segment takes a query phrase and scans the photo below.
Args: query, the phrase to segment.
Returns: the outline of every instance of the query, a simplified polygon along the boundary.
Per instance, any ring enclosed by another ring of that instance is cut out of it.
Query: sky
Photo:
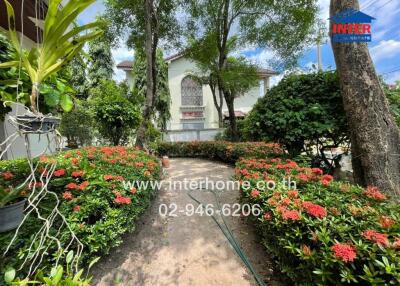
[[[361,11],[377,19],[372,23],[372,40],[369,44],[370,53],[378,73],[383,76],[386,82],[393,83],[397,80],[400,80],[400,22],[398,19],[400,16],[400,0],[360,0]],[[269,62],[274,56],[273,52],[267,49],[261,49],[253,47],[247,47],[238,52],[244,55],[252,61],[265,68],[269,68]],[[97,15],[102,13],[105,9],[103,2],[98,0],[78,17],[79,23],[86,23],[92,21]],[[332,50],[330,40],[328,39],[322,46],[322,57],[324,70],[336,69]],[[317,64],[317,51],[316,47],[312,47],[304,52],[303,56],[299,60],[299,67],[306,70]],[[133,60],[133,51],[127,49],[122,40],[120,46],[112,51],[113,56],[116,64],[124,60]],[[320,18],[326,21],[328,27],[329,9],[330,0],[318,0],[320,11]],[[119,70],[115,69],[115,79],[120,80],[124,80],[124,72]],[[283,76],[276,76],[271,81],[272,85],[276,84]]]

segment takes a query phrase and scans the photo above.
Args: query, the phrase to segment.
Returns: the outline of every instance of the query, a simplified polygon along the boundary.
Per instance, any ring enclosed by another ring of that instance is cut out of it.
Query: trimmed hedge
[[[278,262],[282,269],[297,285],[346,285],[351,284],[400,285],[400,209],[397,203],[389,200],[387,196],[374,187],[363,188],[340,182],[334,182],[330,175],[323,175],[322,170],[301,167],[295,161],[278,159],[241,159],[236,166],[236,176],[238,180],[250,182],[250,186],[241,185],[242,202],[260,206],[263,212],[256,220],[265,246]],[[270,191],[262,185],[262,181],[276,182],[276,188]],[[297,190],[282,181],[290,179],[297,182]]]
[[[198,157],[219,160],[228,163],[234,163],[242,157],[249,157],[262,158],[274,156],[284,156],[285,154],[280,145],[275,143],[253,142],[234,143],[227,141],[194,141],[190,142],[162,142],[158,144],[156,151],[162,156],[166,155],[172,157]]]
[[[121,147],[89,147],[84,149],[65,152],[53,157],[41,157],[37,162],[39,166],[36,172],[37,180],[42,174],[46,176],[44,169],[46,164],[56,161],[57,167],[49,184],[49,190],[53,191],[58,195],[61,202],[59,209],[69,222],[71,227],[84,246],[82,266],[86,265],[95,256],[108,253],[110,249],[123,243],[120,235],[135,228],[135,220],[149,205],[156,190],[149,189],[124,189],[123,180],[130,181],[139,181],[158,180],[160,176],[160,165],[157,159],[139,150]],[[34,233],[44,224],[31,214],[29,220],[25,222],[17,239],[7,256],[1,259],[0,267],[2,273],[9,265],[17,270],[26,255]],[[4,188],[15,186],[29,174],[29,170],[26,160],[0,162],[0,186]],[[55,207],[54,197],[48,196],[39,206],[41,213],[45,216]],[[52,254],[56,248],[52,243],[49,248],[43,264],[45,272],[49,270],[55,258]],[[11,231],[0,235],[0,253],[4,252],[15,231]],[[64,247],[71,237],[64,225],[61,235],[61,240]],[[27,196],[32,192],[33,186],[26,186],[21,195]],[[56,221],[54,226],[60,226],[60,221]],[[26,268],[18,274],[24,275]],[[37,192],[40,188],[40,183],[36,187]],[[76,249],[77,245],[73,245],[71,249]],[[3,276],[1,272],[0,284]]]

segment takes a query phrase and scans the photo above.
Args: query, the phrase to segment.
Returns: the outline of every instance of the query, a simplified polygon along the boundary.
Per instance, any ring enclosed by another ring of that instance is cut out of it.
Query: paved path
[[[241,285],[257,285],[220,230],[210,217],[197,215],[190,216],[177,212],[178,217],[163,217],[159,215],[159,204],[176,204],[179,210],[184,210],[187,204],[197,205],[187,194],[189,190],[163,188],[153,203],[152,207],[147,211],[139,222],[137,230],[133,233],[125,235],[123,244],[99,262],[92,272],[95,278],[92,285],[112,286],[117,285]],[[166,184],[170,181],[181,181],[185,179],[198,181],[207,178],[211,181],[222,180],[230,180],[234,170],[229,166],[219,163],[196,159],[171,159],[171,166],[167,171]],[[257,270],[265,279],[269,285],[282,285],[278,280],[271,267],[271,263],[262,247],[258,242],[252,226],[247,223],[244,219],[236,217],[227,217],[228,224]],[[222,192],[220,199],[222,203],[232,204],[238,201],[238,190]],[[201,201],[205,203],[215,204],[213,197],[209,192],[196,191],[192,194]]]

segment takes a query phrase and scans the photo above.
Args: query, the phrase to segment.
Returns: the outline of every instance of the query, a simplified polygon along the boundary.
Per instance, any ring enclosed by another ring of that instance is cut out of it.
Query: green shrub
[[[250,182],[250,188],[242,186],[242,202],[260,206],[263,212],[256,220],[264,244],[276,259],[284,272],[298,285],[346,285],[350,284],[375,285],[400,285],[400,210],[397,203],[391,201],[376,188],[370,186],[366,189],[340,182],[333,182],[331,175],[323,175],[321,169],[300,167],[295,161],[276,159],[243,159],[237,163],[235,172],[238,180]],[[269,190],[256,182],[273,181],[277,184],[275,189]],[[297,182],[297,189],[283,182],[284,178]]]
[[[191,142],[162,142],[157,145],[157,152],[162,156],[167,155],[171,157],[199,157],[218,160],[229,163],[233,163],[242,157],[254,157],[263,158],[273,156],[283,156],[285,155],[279,144],[259,142],[234,143],[225,141],[193,141]]]
[[[93,138],[93,119],[92,115],[89,110],[87,105],[78,104],[75,109],[68,113],[63,113],[60,128],[60,133],[67,138],[68,148],[75,148],[82,147],[91,143]]]
[[[127,141],[137,127],[139,126],[141,118],[139,107],[131,103],[126,97],[126,88],[125,84],[118,85],[115,81],[109,80],[104,80],[98,87],[93,89],[91,92],[94,98],[93,105],[94,118],[97,122],[98,130],[103,137],[115,146],[120,145],[125,145]]]
[[[266,95],[257,102],[245,120],[245,124],[241,132],[246,139],[253,140],[271,141],[283,144],[292,156],[298,155],[301,151],[306,150],[315,145],[332,145],[331,147],[337,146],[347,140],[347,122],[345,116],[342,100],[336,73],[332,72],[327,72],[323,73],[319,73],[300,75],[291,75],[283,79],[279,84],[268,91]]]
[[[36,171],[37,181],[44,171],[45,165],[57,161],[57,167],[47,188],[56,193],[61,201],[59,208],[69,223],[71,228],[84,246],[82,261],[83,266],[95,256],[108,253],[111,248],[122,244],[121,235],[126,232],[135,229],[135,219],[148,207],[155,192],[153,189],[134,189],[124,188],[123,180],[133,182],[138,181],[159,180],[160,166],[157,159],[139,150],[121,147],[89,147],[82,149],[65,152],[53,157],[41,157],[38,162],[39,166]],[[28,254],[28,249],[34,235],[43,224],[33,213],[23,225],[15,242],[6,256],[1,258],[0,265],[1,272],[8,267],[19,268],[23,260]],[[6,175],[7,180],[0,180],[1,188],[18,185],[30,172],[25,160],[0,162],[0,176]],[[45,218],[54,208],[56,202],[53,196],[49,196],[39,204],[39,210]],[[53,242],[49,247],[43,263],[44,271],[49,270],[56,257],[52,255],[57,248]],[[0,236],[0,253],[4,252],[15,232],[11,231]],[[70,240],[70,234],[65,226],[61,230],[61,241],[64,248]],[[42,189],[39,183],[33,190],[32,186],[26,186],[20,196],[27,196]],[[61,221],[54,221],[55,226],[61,226]],[[76,251],[77,244],[73,244],[70,249]],[[24,275],[25,268],[19,274]]]

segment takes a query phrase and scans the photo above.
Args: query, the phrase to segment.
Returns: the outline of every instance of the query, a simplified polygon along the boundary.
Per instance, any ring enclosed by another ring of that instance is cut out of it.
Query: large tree
[[[114,61],[112,56],[111,49],[115,44],[115,38],[112,30],[109,26],[110,22],[103,16],[96,18],[102,25],[104,33],[101,37],[96,39],[88,44],[88,53],[89,59],[87,72],[89,88],[93,88],[99,85],[102,80],[107,80],[111,79],[114,73]]]
[[[165,62],[162,51],[158,48],[156,55],[156,82],[155,82],[157,93],[154,104],[154,112],[153,117],[159,127],[162,131],[166,130],[166,125],[171,116],[170,111],[171,100],[168,79],[168,64]],[[136,50],[132,73],[133,75],[133,86],[131,100],[134,103],[143,107],[146,98],[147,90],[147,80],[146,71],[147,69],[146,58],[142,50]]]
[[[168,46],[174,43],[179,34],[177,22],[174,16],[177,6],[175,0],[106,0],[107,13],[113,21],[114,26],[117,30],[128,34],[128,46],[136,50],[140,49],[144,51],[147,59],[147,68],[146,72],[147,76],[146,83],[147,87],[146,94],[145,106],[143,110],[143,121],[137,133],[136,145],[142,147],[145,145],[146,137],[145,135],[148,124],[153,114],[156,101],[157,91],[157,83],[156,60],[157,49],[160,44]]]
[[[389,105],[371,59],[367,43],[332,43],[334,55],[343,96],[344,107],[347,115],[350,131],[353,169],[356,182],[364,186],[370,185],[378,187],[389,193],[400,194],[400,132],[390,111]],[[331,17],[348,8],[359,9],[359,0],[331,0],[330,11]]]
[[[228,54],[229,50],[228,46],[229,40],[233,35],[234,26],[238,29],[239,41],[243,44],[256,44],[261,47],[267,47],[273,49],[286,65],[290,65],[294,63],[301,52],[310,39],[309,36],[312,30],[317,10],[316,4],[317,0],[307,0],[297,3],[298,1],[252,0],[186,0],[184,5],[191,16],[188,25],[190,31],[193,31],[190,36],[197,38],[202,38],[205,34],[210,33],[215,35],[215,40],[218,51],[218,76],[217,83],[224,96],[225,100],[229,100],[230,94],[221,76],[228,63]],[[238,135],[235,126],[231,126],[233,140],[238,140]],[[234,115],[234,104],[228,105],[229,114]],[[231,118],[231,124],[236,121]]]

